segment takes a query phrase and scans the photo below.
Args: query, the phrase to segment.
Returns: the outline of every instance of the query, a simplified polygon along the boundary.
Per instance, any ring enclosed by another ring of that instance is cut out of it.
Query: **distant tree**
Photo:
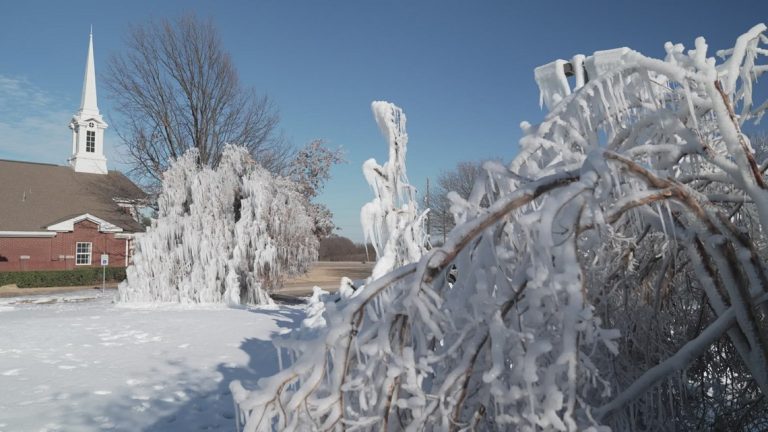
[[[367,245],[360,243],[354,243],[349,239],[345,237],[336,235],[331,235],[320,240],[319,253],[319,261],[361,261],[366,262],[371,260],[376,261],[375,251],[372,245]]]
[[[355,257],[359,257],[359,260],[364,262],[371,261],[375,262],[378,258],[373,244],[369,242],[370,243],[355,243],[356,251]]]
[[[295,182],[299,185],[301,193],[310,198],[317,196],[323,189],[326,181],[330,179],[330,170],[333,165],[340,163],[344,161],[341,150],[332,150],[328,148],[323,140],[318,139],[312,141],[303,148],[297,151],[292,161],[288,167],[286,174]]]
[[[284,173],[291,160],[292,150],[276,132],[279,119],[277,111],[269,98],[241,85],[237,71],[212,22],[200,20],[193,15],[186,15],[174,21],[163,20],[132,27],[127,36],[127,49],[109,60],[106,84],[123,122],[117,131],[124,144],[135,174],[151,183],[157,184],[172,161],[180,157],[189,149],[197,149],[199,164],[216,167],[226,143],[243,145],[255,160],[272,173]]]
[[[344,161],[341,150],[332,150],[328,148],[323,140],[314,140],[298,151],[294,156],[292,161],[288,164],[285,175],[296,183],[299,191],[307,200],[308,212],[314,221],[314,232],[317,238],[321,239],[332,234],[336,227],[333,221],[333,214],[324,204],[312,202],[322,190],[329,179],[332,166]]]
[[[768,162],[768,131],[760,131],[755,133],[754,133],[749,136],[751,146],[755,153],[755,158],[758,163]]]
[[[425,206],[429,208],[428,223],[430,235],[434,237],[436,242],[442,243],[455,224],[453,214],[450,210],[451,204],[447,194],[453,191],[463,198],[468,199],[476,179],[484,173],[481,162],[474,162],[464,161],[458,163],[453,169],[442,171],[434,185],[431,185],[429,192],[425,197]]]
[[[354,254],[357,250],[356,245],[348,238],[341,236],[334,235],[325,238],[320,242],[319,255],[319,259],[322,261],[338,261],[342,257]]]

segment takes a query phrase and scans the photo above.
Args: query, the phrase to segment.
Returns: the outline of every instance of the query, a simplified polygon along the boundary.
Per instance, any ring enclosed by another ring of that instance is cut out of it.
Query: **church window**
[[[92,243],[88,242],[76,242],[76,265],[91,265],[91,257]]]
[[[86,131],[86,152],[90,152],[91,153],[95,152],[95,131]]]

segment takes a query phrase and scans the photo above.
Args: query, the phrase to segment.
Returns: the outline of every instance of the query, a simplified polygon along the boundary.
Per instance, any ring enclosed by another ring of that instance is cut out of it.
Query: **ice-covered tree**
[[[768,66],[760,63],[768,53],[765,25],[759,24],[738,38],[733,48],[709,56],[706,41],[697,37],[693,50],[669,43],[665,59],[653,59],[625,47],[537,67],[535,75],[549,113],[540,125],[522,124],[521,150],[509,166],[486,162],[487,177],[475,184],[467,199],[452,193],[452,210],[457,223],[444,245],[369,282],[363,289],[339,303],[313,304],[311,324],[291,340],[277,343],[294,356],[284,369],[248,392],[237,381],[230,385],[244,430],[484,430],[561,431],[705,429],[734,428],[756,430],[768,423],[764,409],[768,392],[768,280],[765,269],[768,191],[764,175],[768,163],[758,164],[741,125],[762,118],[768,102],[755,103],[753,88]],[[448,284],[444,275],[455,266],[456,283]],[[574,86],[568,82],[566,64],[575,77]],[[376,214],[379,225],[387,214]]]
[[[372,103],[372,110],[377,124],[387,140],[389,152],[389,160],[381,167],[373,158],[364,162],[363,169],[364,177],[374,193],[374,199],[361,208],[361,222],[366,240],[371,242],[378,258],[372,273],[372,278],[376,279],[397,267],[417,261],[423,255],[427,242],[426,235],[423,228],[426,212],[419,213],[415,190],[408,182],[405,161],[407,149],[408,137],[406,130],[406,116],[400,108],[388,102],[377,101]]]
[[[134,264],[127,269],[127,280],[119,286],[119,300],[125,302],[239,303],[264,304],[272,302],[266,293],[280,285],[283,278],[304,273],[317,258],[318,241],[313,232],[314,225],[295,182],[274,176],[254,162],[244,147],[226,146],[216,169],[200,164],[196,150],[190,150],[172,164],[163,176],[162,191],[158,200],[158,218],[148,232],[137,239]]]

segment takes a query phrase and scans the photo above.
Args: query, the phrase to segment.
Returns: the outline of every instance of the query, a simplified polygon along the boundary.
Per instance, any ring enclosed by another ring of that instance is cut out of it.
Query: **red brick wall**
[[[115,233],[103,233],[98,231],[98,225],[88,220],[84,220],[74,225],[74,232],[61,232],[51,238],[14,238],[0,237],[0,271],[60,270],[91,267],[100,267],[100,256],[103,252],[108,254],[110,267],[124,267],[126,260],[125,253],[127,240],[115,238]],[[92,242],[91,259],[91,265],[75,265],[76,242]],[[28,260],[19,259],[24,255],[30,256]]]

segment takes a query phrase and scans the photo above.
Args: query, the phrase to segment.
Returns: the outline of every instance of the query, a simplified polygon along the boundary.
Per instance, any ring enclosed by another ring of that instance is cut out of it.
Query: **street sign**
[[[106,266],[108,266],[109,262],[109,255],[107,254],[101,254],[100,258],[101,264],[103,268],[102,290],[103,294],[105,290],[105,284]]]

